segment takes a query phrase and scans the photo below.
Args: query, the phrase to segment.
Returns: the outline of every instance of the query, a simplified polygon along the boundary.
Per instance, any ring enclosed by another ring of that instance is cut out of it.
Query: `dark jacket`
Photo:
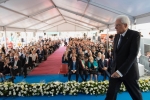
[[[98,61],[98,66],[101,70],[103,67],[108,67],[108,63],[107,60],[103,60],[105,61],[103,63],[101,59],[99,60]]]
[[[75,65],[75,69],[78,73],[79,69],[79,61],[76,61]],[[73,70],[73,61],[71,61],[68,66],[69,67],[69,71]]]
[[[117,46],[120,35],[118,34],[115,35],[114,44],[113,58],[114,57],[111,73],[115,72],[116,70],[120,71],[123,76],[123,78],[134,79],[139,79],[139,73],[137,59],[136,60],[139,51],[140,39],[140,34],[139,32],[128,29],[125,35],[122,40],[122,41],[120,45],[118,49]]]
[[[20,60],[18,60],[17,63],[16,67],[17,65],[19,70],[20,67],[21,68],[22,65]],[[15,59],[13,63],[12,61],[12,69],[14,67]]]

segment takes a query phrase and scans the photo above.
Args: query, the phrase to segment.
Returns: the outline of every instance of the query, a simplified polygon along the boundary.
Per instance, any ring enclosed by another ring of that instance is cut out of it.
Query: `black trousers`
[[[105,81],[107,76],[106,72],[104,70],[102,71],[101,72],[103,76],[103,81]]]
[[[80,69],[79,72],[82,79],[82,81],[87,81],[88,75],[88,71],[83,69]]]
[[[119,91],[122,81],[123,82],[126,88],[133,100],[143,100],[142,97],[141,92],[139,88],[139,86],[137,82],[139,80],[130,79],[116,78],[111,78],[110,76],[109,82],[109,86],[106,96],[105,100],[116,100],[117,96],[117,92]]]
[[[71,80],[71,76],[72,74],[76,74],[76,80],[78,83],[79,73],[78,71],[74,73],[71,71],[69,71],[68,80],[70,81]]]
[[[12,73],[14,77],[15,75],[16,77],[17,73],[19,73],[19,69],[12,69]]]
[[[23,68],[24,77],[25,76],[27,76],[27,69],[29,66],[29,64],[25,64]]]

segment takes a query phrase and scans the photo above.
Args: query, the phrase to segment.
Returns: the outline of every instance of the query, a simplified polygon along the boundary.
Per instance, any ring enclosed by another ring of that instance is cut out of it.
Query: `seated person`
[[[101,55],[101,60],[98,61],[99,71],[102,73],[102,75],[104,75],[104,79],[103,80],[106,80],[106,77],[108,73],[107,73],[108,72],[107,70],[108,70],[108,63],[107,60],[105,60],[105,55],[103,54]],[[106,72],[107,71],[107,72]]]
[[[0,73],[0,78],[1,76],[2,81],[6,81],[5,75],[7,74],[11,74],[12,79],[13,79],[12,75],[13,77],[12,70],[12,64],[10,62],[9,58],[7,56],[4,61],[3,71]],[[13,83],[13,80],[12,81]]]
[[[98,52],[98,54],[96,58],[97,62],[100,60],[101,60],[101,52]]]
[[[72,61],[68,64],[69,70],[68,80],[70,81],[71,77],[72,74],[76,74],[76,80],[78,83],[79,71],[79,63],[76,59],[76,56],[72,56]]]
[[[39,47],[41,48],[37,51],[39,63],[41,63],[42,60],[44,56],[44,52],[42,47]]]
[[[4,62],[5,58],[0,58],[0,77],[2,72],[3,72],[4,68]],[[3,79],[2,80],[3,82]]]
[[[89,57],[88,67],[90,74],[90,80],[92,80],[94,74],[95,78],[95,81],[97,81],[98,68],[98,64],[97,61],[95,61],[93,57]]]
[[[111,73],[112,66],[113,62],[113,54],[108,60],[108,72]]]
[[[0,58],[0,73],[3,71],[4,67],[4,59],[2,58]]]
[[[14,57],[14,62],[12,62],[12,66],[13,70],[12,68],[13,76],[14,78],[17,74],[18,72],[20,76],[21,74],[21,62],[16,54]]]
[[[28,69],[31,65],[32,67],[32,59],[29,55],[29,53],[26,53],[25,61],[25,65],[23,66],[23,70],[24,78],[26,78],[27,74],[27,67]]]
[[[68,65],[68,55],[67,51],[65,51],[62,57],[62,63],[67,63]]]
[[[32,64],[31,68],[33,69],[33,66],[34,68],[37,64],[36,63],[38,58],[38,54],[37,54],[35,49],[34,51],[33,49],[32,54],[30,54],[30,56],[32,59]]]
[[[87,81],[88,73],[88,64],[87,66],[88,61],[88,57],[82,57],[84,56],[81,57],[80,55],[79,64],[79,72],[81,76],[82,80],[83,81]]]

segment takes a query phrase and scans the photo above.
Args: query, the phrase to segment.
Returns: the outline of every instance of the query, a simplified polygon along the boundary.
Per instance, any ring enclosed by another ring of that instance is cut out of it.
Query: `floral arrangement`
[[[94,95],[99,95],[104,94],[108,91],[107,90],[109,83],[108,81],[97,82],[91,81],[83,82],[79,83],[75,81],[71,81],[64,83],[60,82],[56,82],[42,83],[33,83],[31,84],[23,82],[15,84],[10,82],[0,83],[0,96],[37,96],[41,95],[42,96],[46,95],[50,95],[52,96],[61,94],[64,95],[78,95],[80,93]],[[143,92],[150,91],[150,79],[141,79],[138,81],[141,91]],[[126,89],[124,85],[122,83],[120,89],[119,93],[120,92],[126,91]]]

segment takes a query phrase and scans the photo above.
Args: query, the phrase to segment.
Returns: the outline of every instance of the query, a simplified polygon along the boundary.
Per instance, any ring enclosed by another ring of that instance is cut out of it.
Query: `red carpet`
[[[38,65],[39,66],[35,68],[28,74],[31,75],[38,75],[53,74],[58,74],[58,73],[60,69],[60,67],[62,63],[61,60],[62,62],[62,56],[65,50],[65,47],[61,47],[58,49],[52,54],[48,57],[46,61],[44,61]]]

